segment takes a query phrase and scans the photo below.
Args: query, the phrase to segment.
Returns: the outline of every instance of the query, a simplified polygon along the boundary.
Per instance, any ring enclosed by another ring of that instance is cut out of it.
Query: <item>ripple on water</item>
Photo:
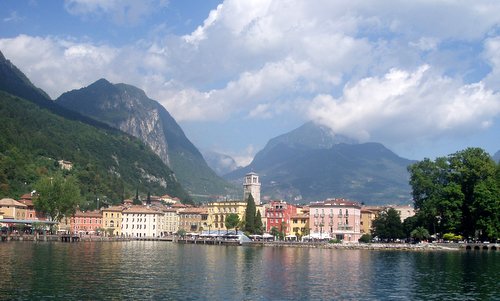
[[[52,300],[56,299],[87,300],[302,300],[498,300],[500,264],[498,252],[413,252],[257,247],[230,247],[195,245],[181,245],[163,242],[133,242],[83,242],[74,244],[11,242],[0,244],[0,300]]]

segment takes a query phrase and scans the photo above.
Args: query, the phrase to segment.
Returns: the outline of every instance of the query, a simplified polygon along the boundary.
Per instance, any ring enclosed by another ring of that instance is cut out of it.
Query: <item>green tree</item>
[[[370,243],[372,239],[372,238],[371,234],[367,233],[364,234],[360,237],[358,241],[361,243]]]
[[[263,227],[262,218],[259,210],[257,210],[255,217],[254,227],[255,231],[254,233],[259,234],[263,234]]]
[[[244,230],[252,234],[256,233],[255,229],[255,225],[256,207],[252,194],[249,194],[247,201],[247,205],[245,211],[245,216],[244,218],[245,222],[245,226]]]
[[[421,226],[416,228],[411,232],[411,238],[415,239],[414,240],[419,242],[420,241],[428,239],[430,236],[428,230]]]
[[[74,178],[70,177],[64,178],[61,175],[57,174],[51,177],[43,177],[35,185],[38,196],[35,198],[34,203],[35,209],[47,215],[51,220],[60,222],[63,217],[71,215],[75,213],[77,207],[81,201],[81,197],[79,188]]]
[[[399,212],[393,208],[389,208],[389,209],[380,213],[375,219],[372,224],[373,228],[373,236],[379,237],[379,239],[392,241],[396,239],[404,237],[403,225],[401,221]]]
[[[270,234],[274,237],[276,238],[278,237],[280,232],[279,231],[276,227],[273,226],[270,230]]]
[[[240,220],[238,215],[234,213],[231,213],[226,217],[225,222],[225,226],[227,230],[232,229],[239,225]]]
[[[445,157],[438,158],[434,161],[427,159],[414,164],[409,167],[411,185],[415,208],[418,209],[418,215],[422,225],[432,233],[461,233],[468,238],[478,237],[476,238],[495,240],[500,236],[500,187],[499,164],[495,163],[485,151],[479,148],[468,148]]]
[[[182,237],[184,237],[185,236],[187,232],[186,231],[186,230],[182,228],[180,229],[175,233],[179,236]]]

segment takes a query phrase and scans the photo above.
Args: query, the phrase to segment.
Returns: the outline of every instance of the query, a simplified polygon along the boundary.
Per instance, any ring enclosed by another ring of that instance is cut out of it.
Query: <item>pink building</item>
[[[284,232],[286,236],[292,232],[291,225],[290,221],[292,216],[296,215],[297,211],[297,207],[293,205],[288,204],[284,201],[271,201],[266,208],[266,212],[265,215],[267,220],[266,225],[266,232],[270,232],[274,226],[279,232]]]
[[[87,212],[78,211],[71,217],[70,222],[70,228],[73,233],[77,234],[81,233],[82,234],[94,234],[98,228],[102,228],[102,212],[95,210],[97,211],[85,211]]]
[[[326,238],[339,239],[345,242],[357,242],[361,235],[360,227],[361,215],[361,207],[358,203],[342,199],[330,199],[323,201],[310,203],[310,210],[309,221],[310,233],[312,238]]]

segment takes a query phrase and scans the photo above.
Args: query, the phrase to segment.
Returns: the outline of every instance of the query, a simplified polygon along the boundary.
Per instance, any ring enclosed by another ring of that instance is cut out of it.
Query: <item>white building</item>
[[[149,207],[143,206],[133,206],[123,210],[122,215],[122,234],[127,237],[162,237],[161,221],[164,217],[163,211],[156,208]]]
[[[244,197],[243,201],[245,202],[247,201],[250,194],[252,195],[256,205],[260,205],[261,203],[260,191],[261,187],[261,183],[259,182],[259,178],[258,174],[257,174],[253,172],[246,174],[243,185],[244,193]]]

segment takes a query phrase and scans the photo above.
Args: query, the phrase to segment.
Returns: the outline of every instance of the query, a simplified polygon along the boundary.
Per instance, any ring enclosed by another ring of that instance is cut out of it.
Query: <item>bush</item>
[[[366,233],[362,235],[358,241],[358,242],[363,243],[367,243],[371,242],[372,238],[371,234]]]
[[[331,244],[337,243],[341,243],[342,241],[338,239],[332,239],[328,241],[330,242],[328,243],[333,243]]]
[[[456,235],[453,233],[447,233],[443,235],[443,239],[449,241],[459,241],[463,240],[463,239],[462,235]]]

